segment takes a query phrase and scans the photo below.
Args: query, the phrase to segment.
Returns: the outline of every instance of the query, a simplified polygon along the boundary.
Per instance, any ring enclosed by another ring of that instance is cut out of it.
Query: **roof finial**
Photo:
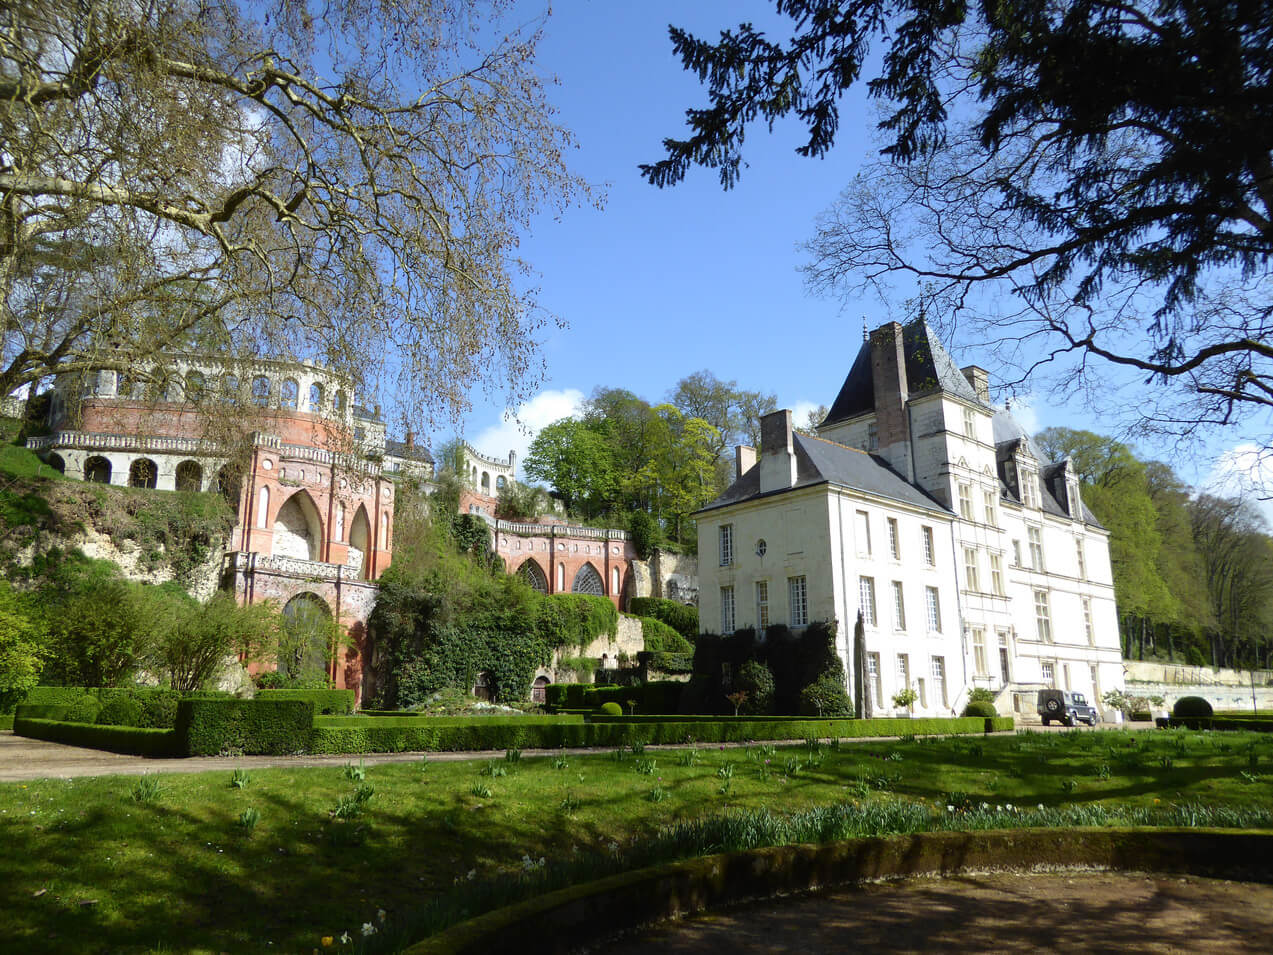
[[[868,328],[867,319],[865,315],[862,316],[863,324],[863,342],[869,342],[869,333]]]

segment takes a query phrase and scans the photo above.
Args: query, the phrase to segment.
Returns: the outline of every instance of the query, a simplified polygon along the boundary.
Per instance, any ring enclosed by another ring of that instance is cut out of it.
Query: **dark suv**
[[[1080,722],[1094,726],[1098,718],[1096,710],[1088,704],[1084,695],[1080,693],[1074,693],[1053,689],[1043,689],[1038,692],[1037,701],[1037,710],[1045,727],[1055,720],[1067,726],[1074,726]]]

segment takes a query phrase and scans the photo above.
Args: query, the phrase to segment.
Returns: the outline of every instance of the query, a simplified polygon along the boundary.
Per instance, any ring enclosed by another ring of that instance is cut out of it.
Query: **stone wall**
[[[626,654],[635,665],[637,654],[644,649],[640,619],[620,613],[618,622],[617,633],[613,638],[607,634],[597,638],[581,652],[575,647],[568,647],[555,651],[549,666],[538,671],[536,675],[547,676],[551,682],[578,683],[574,670],[560,668],[560,661],[565,658],[578,657],[590,658],[599,661],[598,669],[615,667],[619,654]]]
[[[1133,661],[1125,661],[1126,691],[1129,695],[1142,697],[1161,696],[1165,699],[1163,709],[1170,711],[1176,700],[1186,696],[1204,697],[1216,710],[1252,710],[1254,692],[1254,705],[1262,710],[1273,709],[1273,670],[1244,671]],[[1254,676],[1254,691],[1251,683]]]

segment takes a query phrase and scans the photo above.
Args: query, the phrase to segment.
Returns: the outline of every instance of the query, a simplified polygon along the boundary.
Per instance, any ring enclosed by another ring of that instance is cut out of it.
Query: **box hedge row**
[[[311,700],[184,699],[178,705],[176,729],[187,755],[217,755],[223,753],[250,755],[287,755],[307,751],[315,716],[315,703]]]
[[[359,726],[336,724],[329,718],[317,719],[311,740],[311,752],[329,754],[419,751],[485,750],[514,748],[613,747],[641,744],[675,744],[690,741],[709,743],[796,740],[809,738],[864,737],[908,735],[964,734],[1012,730],[1013,720],[1009,717],[993,719],[961,718],[852,720],[751,720],[684,722],[639,722],[621,719],[583,723],[479,720],[465,725],[442,726],[425,717],[412,726],[404,722],[389,727],[382,719]]]
[[[316,712],[321,715],[345,715],[353,712],[355,703],[355,692],[350,689],[339,690],[335,689],[308,690],[298,689],[259,689],[256,694],[257,699],[269,701],[286,700],[308,700],[315,704]]]
[[[178,732],[173,729],[127,727],[68,722],[18,716],[14,722],[14,735],[118,753],[158,758],[182,755]]]
[[[1172,717],[1158,718],[1157,725],[1162,728],[1186,728],[1194,730],[1266,732],[1273,732],[1273,719],[1221,717]]]

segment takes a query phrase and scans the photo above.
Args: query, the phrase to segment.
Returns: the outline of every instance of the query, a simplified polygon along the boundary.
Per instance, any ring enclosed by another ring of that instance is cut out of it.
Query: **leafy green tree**
[[[0,712],[9,712],[38,681],[50,652],[46,642],[46,634],[42,621],[9,585],[6,581],[0,580]]]
[[[118,577],[86,575],[72,582],[68,593],[59,594],[45,609],[52,652],[49,671],[60,683],[93,687],[112,687],[128,681],[152,652],[153,638],[166,612],[167,594],[156,588],[130,582]]]
[[[204,689],[219,676],[228,658],[241,652],[251,659],[265,659],[278,644],[284,623],[276,607],[266,602],[241,608],[230,593],[219,592],[202,606],[189,598],[169,597],[150,651],[149,665],[155,671],[165,676],[171,688],[183,692]]]
[[[1138,411],[1161,427],[1181,432],[1263,418],[1273,403],[1273,331],[1268,307],[1273,240],[1273,127],[1265,121],[1273,76],[1273,7],[1258,0],[1084,0],[1075,4],[1039,0],[776,0],[774,7],[792,28],[789,40],[774,40],[748,22],[709,41],[672,28],[674,52],[708,86],[708,106],[687,111],[688,133],[664,140],[665,157],[640,168],[646,180],[661,187],[677,183],[696,164],[717,170],[726,189],[740,177],[747,128],[793,115],[808,131],[798,153],[816,158],[830,151],[839,131],[839,97],[874,68],[865,89],[882,103],[882,159],[868,166],[818,223],[807,278],[814,289],[844,296],[892,282],[921,283],[920,301],[930,315],[976,322],[1028,370],[1072,354],[1068,375],[1098,379],[1112,363],[1165,387],[1145,393]],[[996,304],[979,319],[964,307],[980,287]]]
[[[577,511],[587,519],[601,515],[615,498],[618,489],[613,447],[604,431],[593,423],[571,419],[564,419],[542,428],[530,446],[524,465],[526,475],[532,479],[549,483],[569,510]]]
[[[778,408],[775,394],[747,391],[739,388],[735,380],[721,381],[709,370],[700,370],[680,380],[671,395],[671,403],[687,418],[699,418],[717,429],[718,437],[712,446],[713,463],[719,463],[732,445],[742,444],[759,447],[759,419]]]

